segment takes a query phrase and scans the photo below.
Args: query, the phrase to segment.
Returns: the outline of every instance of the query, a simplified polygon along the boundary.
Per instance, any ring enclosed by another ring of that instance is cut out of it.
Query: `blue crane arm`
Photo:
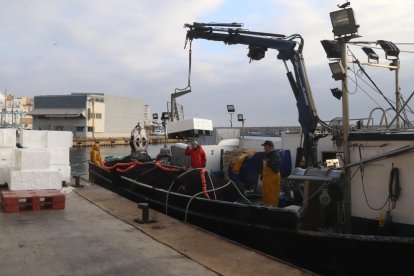
[[[259,60],[265,57],[265,52],[269,49],[273,49],[279,51],[277,58],[285,62],[288,78],[295,97],[299,116],[298,120],[302,128],[304,135],[302,157],[305,159],[306,165],[311,165],[316,159],[314,155],[314,148],[317,142],[314,138],[314,133],[316,129],[319,119],[306,72],[302,51],[304,42],[302,37],[297,34],[288,36],[277,34],[250,31],[238,28],[233,28],[232,24],[222,24],[195,23],[184,25],[188,28],[187,35],[187,40],[198,39],[203,39],[223,42],[228,45],[240,44],[249,46],[249,52],[247,56],[252,60]],[[286,63],[289,59],[293,66],[294,75],[290,72]]]

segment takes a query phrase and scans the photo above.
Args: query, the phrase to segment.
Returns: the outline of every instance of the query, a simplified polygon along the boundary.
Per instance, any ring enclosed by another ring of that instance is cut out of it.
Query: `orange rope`
[[[159,162],[156,162],[155,164],[157,168],[161,169],[162,171],[171,172],[178,172],[179,170],[175,168],[171,168],[164,166]]]
[[[144,163],[137,161],[132,161],[134,162],[122,163],[117,163],[112,166],[108,166],[110,167],[104,165],[103,163],[102,166],[102,167],[108,170],[110,170],[123,166],[121,167],[129,166],[127,167],[134,165],[141,164],[139,165],[144,164]]]
[[[138,165],[139,164],[132,164],[132,165],[124,169],[118,168],[116,168],[116,171],[123,173],[129,171]]]
[[[116,168],[120,166],[129,166],[135,163],[136,162],[130,162],[128,163],[117,163],[112,166],[105,166],[103,163],[102,167],[108,170],[111,170]]]
[[[204,167],[202,170],[201,168],[200,174],[202,185],[202,190],[206,198],[210,199],[209,194],[207,192],[207,184],[205,174],[206,170],[207,171]]]

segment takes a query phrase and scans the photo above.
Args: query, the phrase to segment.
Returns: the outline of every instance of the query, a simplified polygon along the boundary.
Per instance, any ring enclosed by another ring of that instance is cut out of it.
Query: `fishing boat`
[[[281,200],[279,206],[265,206],[261,200],[257,179],[258,173],[251,169],[261,158],[260,153],[250,153],[244,158],[239,172],[229,171],[229,179],[213,172],[207,168],[191,169],[173,163],[174,155],[178,155],[180,151],[164,151],[157,159],[127,157],[106,163],[102,167],[89,163],[89,176],[91,181],[114,191],[137,202],[147,202],[150,207],[176,218],[198,226],[255,249],[323,275],[360,275],[370,274],[393,275],[412,275],[414,271],[410,256],[414,249],[414,215],[411,208],[412,203],[414,171],[410,161],[414,156],[414,130],[409,119],[404,111],[414,93],[401,106],[399,102],[393,107],[395,115],[389,122],[385,109],[380,124],[373,125],[372,111],[367,118],[357,120],[355,125],[351,125],[347,108],[347,85],[346,71],[334,76],[343,83],[341,98],[343,102],[342,116],[327,123],[319,119],[307,77],[302,54],[303,38],[297,34],[289,36],[259,32],[247,31],[235,23],[225,24],[213,23],[186,24],[189,44],[196,38],[250,46],[248,56],[252,60],[261,60],[268,49],[278,50],[278,58],[285,63],[288,77],[297,103],[302,134],[282,133],[281,148],[285,152],[296,153],[294,157],[283,161],[288,170],[283,172]],[[335,40],[323,43],[324,48],[332,45],[335,49],[331,57],[337,66],[347,69],[346,44],[358,36],[352,9],[347,2],[337,11],[331,13],[334,30]],[[399,70],[398,47],[389,42],[377,41],[383,44],[387,55],[394,58],[390,69]],[[221,156],[220,165],[226,151],[237,151],[218,144],[216,152]],[[332,149],[321,152],[320,146],[324,140],[333,141]],[[288,69],[287,60],[293,64],[293,73]],[[362,67],[361,63],[354,57],[353,62]],[[237,158],[246,153],[242,151]]]

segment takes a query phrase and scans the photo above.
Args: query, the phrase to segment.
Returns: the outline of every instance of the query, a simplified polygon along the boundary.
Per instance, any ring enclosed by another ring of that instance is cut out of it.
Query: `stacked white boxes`
[[[70,182],[71,172],[70,162],[69,157],[69,150],[73,145],[73,133],[66,131],[47,131],[46,146],[50,154],[50,169],[59,171],[62,176],[62,181]]]
[[[14,165],[15,160],[14,160],[16,145],[16,129],[8,128],[0,129],[0,185],[5,185],[10,174],[10,170]]]
[[[15,149],[15,164],[14,168],[10,169],[10,173],[7,181],[10,190],[56,189],[62,189],[62,181],[70,181],[69,149],[72,145],[73,132],[57,131],[22,130],[20,134],[20,144],[23,148]]]

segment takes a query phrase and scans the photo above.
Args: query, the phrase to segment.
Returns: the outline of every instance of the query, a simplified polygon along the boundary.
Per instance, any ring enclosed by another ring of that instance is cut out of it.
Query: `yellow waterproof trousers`
[[[280,186],[281,178],[280,173],[275,173],[267,164],[267,160],[263,160],[263,170],[262,174],[263,190],[263,202],[265,205],[269,205],[278,206],[279,202]]]

